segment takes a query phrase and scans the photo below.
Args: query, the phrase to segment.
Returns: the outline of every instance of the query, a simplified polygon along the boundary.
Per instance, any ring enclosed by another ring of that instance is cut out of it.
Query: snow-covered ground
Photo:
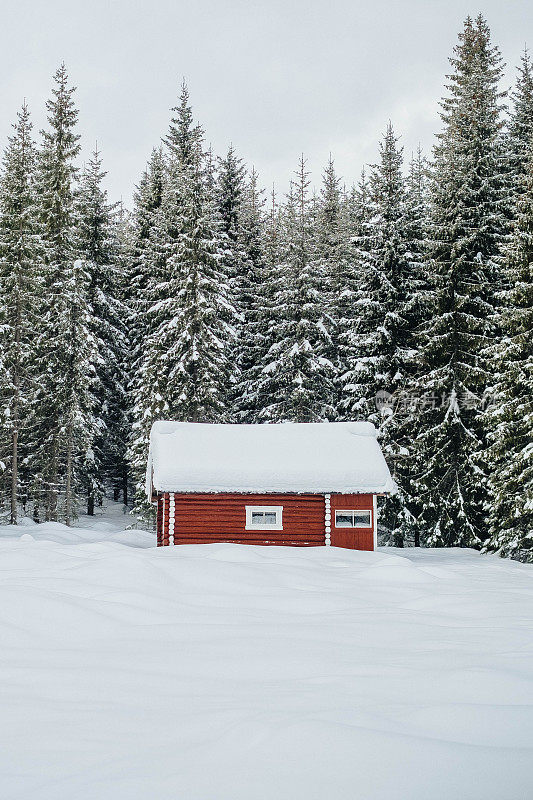
[[[377,554],[321,548],[298,549],[219,545],[155,548],[151,533],[124,530],[129,520],[114,506],[109,514],[70,530],[59,524],[0,529],[0,797],[4,800],[394,800],[529,800],[533,795],[533,567],[468,551],[382,549]]]

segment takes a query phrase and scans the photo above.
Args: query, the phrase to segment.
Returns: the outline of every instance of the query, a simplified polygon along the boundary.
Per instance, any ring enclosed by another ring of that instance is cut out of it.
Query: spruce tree
[[[45,300],[40,341],[40,361],[43,366],[40,402],[40,447],[37,455],[39,473],[43,476],[45,519],[63,518],[69,525],[75,512],[75,501],[81,467],[87,460],[95,435],[91,391],[91,386],[95,378],[96,342],[91,331],[91,316],[88,298],[89,277],[78,255],[75,224],[74,195],[77,172],[75,161],[80,149],[75,127],[78,113],[73,102],[74,87],[69,87],[66,68],[63,63],[56,73],[52,99],[47,102],[49,130],[43,132],[43,144],[40,152],[38,177],[41,219],[46,250]],[[60,497],[64,502],[60,508]]]
[[[240,371],[238,389],[237,418],[245,422],[257,422],[264,421],[264,411],[270,404],[272,387],[269,380],[270,350],[276,338],[279,315],[278,297],[279,283],[279,268],[282,250],[282,213],[273,187],[271,192],[269,208],[262,221],[258,223],[262,229],[262,235],[257,241],[258,269],[255,299],[251,302],[252,313],[247,322],[245,333],[246,341],[241,349],[241,357],[245,367]],[[255,289],[250,285],[250,297]]]
[[[380,146],[380,161],[372,167],[370,178],[370,198],[372,217],[365,249],[360,251],[362,280],[358,303],[359,316],[355,329],[354,360],[345,376],[345,393],[354,398],[353,412],[374,422],[386,457],[394,477],[398,480],[398,464],[404,453],[400,402],[413,369],[413,333],[414,321],[409,311],[413,280],[408,236],[406,183],[402,172],[403,154],[390,122]],[[384,526],[390,530],[396,544],[403,544],[404,497],[402,491],[385,501],[381,516]]]
[[[32,422],[37,409],[37,370],[38,364],[36,342],[38,336],[43,262],[43,248],[40,228],[36,213],[35,169],[36,151],[31,134],[32,126],[28,109],[24,104],[13,127],[14,131],[4,154],[0,183],[0,414],[1,447],[0,460],[5,468],[2,501],[7,497],[11,524],[16,524],[21,480],[20,464],[27,459],[32,443]],[[28,474],[25,479],[27,495]]]
[[[241,211],[244,198],[246,171],[242,159],[238,157],[232,144],[225,158],[218,158],[217,199],[222,222],[222,228],[233,244],[237,244],[239,237]]]
[[[271,343],[263,359],[255,391],[262,401],[257,417],[261,421],[292,421],[307,422],[331,419],[335,416],[334,399],[334,367],[328,356],[331,345],[330,334],[324,322],[324,310],[322,300],[326,285],[325,275],[318,267],[316,244],[310,216],[309,179],[303,155],[283,212],[278,264],[274,268],[272,291],[271,320],[266,334]]]
[[[527,48],[522,56],[515,88],[511,95],[512,101],[512,107],[507,136],[508,143],[510,176],[517,200],[521,200],[524,190],[524,184],[529,181],[528,170],[530,144],[533,137],[533,67]]]
[[[404,363],[405,375],[404,387],[394,402],[396,418],[396,457],[394,462],[395,476],[399,489],[398,499],[402,505],[395,517],[389,515],[389,529],[390,541],[397,544],[413,544],[418,547],[421,542],[419,518],[422,506],[416,482],[416,472],[414,435],[418,429],[418,395],[421,389],[420,382],[421,369],[419,340],[430,319],[431,311],[431,299],[428,257],[429,237],[429,164],[419,148],[411,160],[406,181],[406,200],[404,233],[407,251],[408,272],[406,278],[405,317],[409,322],[409,336],[407,340]]]
[[[78,247],[89,278],[87,290],[91,311],[90,330],[97,347],[96,373],[91,389],[93,413],[96,435],[84,466],[82,478],[86,489],[88,514],[93,515],[95,502],[101,502],[107,482],[115,491],[124,487],[127,406],[125,377],[126,323],[127,314],[122,298],[124,277],[122,269],[118,229],[117,204],[109,204],[102,182],[106,174],[103,169],[100,154],[96,148],[83,173],[77,199],[78,233]]]
[[[359,331],[364,304],[363,291],[364,266],[367,262],[370,248],[373,210],[371,206],[369,182],[364,168],[358,183],[344,196],[342,206],[342,224],[345,234],[347,253],[346,271],[341,285],[337,287],[335,309],[335,340],[337,355],[337,414],[340,419],[350,420],[359,418],[364,413],[360,403],[361,392],[358,381],[358,365],[361,354]]]
[[[480,15],[474,22],[468,17],[451,61],[453,71],[449,77],[448,94],[442,102],[443,129],[436,148],[432,190],[432,236],[430,270],[432,277],[431,319],[422,337],[422,368],[417,394],[422,399],[416,444],[416,490],[423,503],[420,515],[427,543],[432,545],[465,546],[479,545],[486,537],[487,479],[483,455],[485,431],[480,409],[487,382],[487,364],[482,352],[494,330],[494,320],[497,303],[495,295],[501,278],[497,262],[498,254],[506,233],[508,214],[508,194],[504,165],[501,156],[501,95],[498,85],[501,74],[501,60],[498,49],[492,44],[487,23]]]
[[[194,169],[197,162],[199,152],[202,148],[204,133],[200,124],[194,122],[192,107],[190,103],[190,96],[186,82],[182,81],[179,104],[172,108],[173,116],[170,121],[169,130],[164,142],[175,167],[185,170]]]
[[[323,183],[318,204],[315,223],[317,250],[317,270],[324,275],[325,282],[323,298],[324,320],[330,340],[330,346],[327,354],[334,366],[335,373],[333,377],[336,393],[338,384],[338,376],[340,372],[338,339],[346,312],[346,305],[349,301],[352,266],[349,247],[350,232],[345,223],[339,179],[336,174],[333,160],[331,154],[323,176]],[[338,399],[335,395],[334,404],[338,407]]]
[[[149,433],[152,420],[143,416],[148,403],[149,384],[145,382],[143,367],[146,350],[145,345],[148,336],[151,332],[152,316],[151,287],[161,274],[164,266],[166,233],[163,221],[162,205],[166,182],[166,169],[161,147],[152,151],[151,157],[134,196],[134,208],[131,222],[132,230],[130,234],[129,287],[125,299],[128,309],[128,324],[129,356],[127,360],[130,377],[128,383],[130,431],[127,457],[135,494],[134,504],[138,509],[149,510],[144,501],[142,482],[146,466]]]
[[[405,309],[409,276],[406,237],[406,194],[402,168],[402,153],[390,124],[380,147],[380,162],[372,168],[370,187],[372,215],[372,225],[367,231],[368,237],[366,250],[360,253],[362,276],[360,295],[358,299],[359,315],[356,326],[357,341],[352,363],[345,377],[345,393],[354,397],[352,413],[368,416],[384,429],[393,425],[391,418],[380,418],[374,402],[378,392],[394,393],[401,391],[405,382],[407,348],[410,334]]]
[[[246,188],[246,171],[242,159],[238,157],[232,144],[226,156],[218,159],[218,171],[214,184],[217,209],[220,216],[221,229],[226,237],[223,258],[220,265],[237,311],[233,353],[231,357],[232,365],[231,388],[228,403],[236,412],[239,404],[238,395],[242,371],[246,367],[242,362],[241,355],[244,349],[241,343],[245,340],[247,324],[251,311],[250,272],[253,268],[249,261],[245,246],[243,226],[243,210]]]
[[[168,156],[161,203],[151,231],[161,243],[160,258],[147,287],[146,335],[135,394],[135,429],[132,450],[134,466],[137,470],[137,495],[142,496],[142,465],[146,463],[148,433],[153,421],[167,418],[195,421],[213,421],[227,418],[232,366],[230,357],[236,332],[236,313],[223,263],[228,244],[214,194],[211,176],[202,147],[203,139],[201,128],[194,124],[185,85],[167,137]]]
[[[237,380],[234,393],[233,412],[237,420],[254,422],[259,406],[255,391],[258,369],[265,354],[266,342],[265,332],[267,327],[271,302],[265,239],[266,233],[265,202],[262,190],[259,189],[257,172],[253,169],[244,186],[241,209],[239,229],[239,241],[243,255],[240,265],[237,288],[237,306],[239,310],[238,333],[235,344]]]
[[[529,158],[525,166],[525,178],[518,201],[512,234],[504,255],[505,283],[503,294],[504,305],[500,317],[500,326],[504,336],[487,349],[492,376],[485,420],[489,428],[487,458],[489,469],[489,538],[485,545],[487,550],[495,550],[506,556],[518,557],[533,562],[533,348],[531,334],[533,327],[533,137],[530,144]]]

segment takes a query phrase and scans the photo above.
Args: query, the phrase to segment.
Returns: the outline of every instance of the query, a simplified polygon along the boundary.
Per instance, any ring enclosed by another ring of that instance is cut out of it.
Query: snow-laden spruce
[[[43,298],[44,246],[38,215],[35,180],[36,148],[32,138],[32,127],[28,108],[25,103],[19,113],[4,155],[0,180],[0,484],[2,491],[0,510],[8,498],[11,524],[16,524],[19,503],[24,494],[29,494],[35,474],[34,449],[36,445],[35,430],[40,408],[38,403],[41,365],[38,359],[36,340]]]
[[[93,513],[95,504],[101,501],[108,487],[116,492],[122,490],[127,500],[125,452],[128,433],[125,362],[127,346],[127,312],[124,300],[125,279],[120,236],[118,204],[110,204],[102,184],[106,174],[103,170],[101,154],[96,148],[82,175],[77,196],[77,246],[88,276],[87,294],[90,307],[89,329],[96,343],[98,354],[95,365],[95,375],[91,387],[91,403],[95,434],[81,471],[81,483],[87,498],[88,514]]]
[[[498,333],[495,324],[501,275],[498,256],[508,228],[509,192],[502,150],[502,97],[498,85],[502,72],[500,52],[491,42],[490,31],[481,15],[474,21],[468,17],[451,60],[452,69],[447,95],[442,102],[443,129],[436,148],[432,184],[432,217],[430,275],[432,283],[431,319],[420,335],[423,362],[416,395],[424,400],[419,411],[413,472],[417,478],[412,490],[420,499],[419,519],[428,544],[470,546],[486,540],[486,514],[489,502],[485,448],[486,428],[481,411],[490,370],[484,352],[489,339]]]
[[[523,192],[518,196],[514,226],[504,257],[504,288],[502,295],[504,305],[499,318],[502,336],[486,350],[492,370],[488,396],[490,401],[485,416],[489,431],[486,458],[489,474],[489,500],[488,510],[489,538],[485,548],[531,561],[533,557],[533,285],[533,142],[532,138],[523,183]]]
[[[303,155],[280,217],[280,227],[275,249],[276,263],[270,265],[270,285],[267,297],[269,315],[267,348],[256,376],[255,392],[260,404],[257,421],[288,421],[309,422],[331,419],[335,417],[334,396],[334,365],[329,357],[331,346],[331,321],[327,306],[327,277],[324,273],[324,264],[319,257],[314,229],[309,188],[310,182]]]
[[[193,120],[187,88],[183,86],[166,141],[167,152],[164,165],[160,206],[153,213],[154,224],[150,232],[152,265],[146,286],[138,286],[142,293],[135,303],[144,305],[143,322],[144,333],[134,389],[134,438],[132,446],[136,486],[142,486],[145,460],[148,452],[148,434],[153,421],[168,418],[197,421],[213,421],[226,415],[233,371],[230,356],[236,334],[237,320],[226,258],[229,244],[215,200],[210,162],[203,150],[203,131]]]
[[[64,63],[56,72],[52,99],[47,102],[49,128],[42,133],[43,140],[39,155],[37,178],[40,218],[43,229],[46,267],[44,275],[45,299],[38,338],[41,369],[38,404],[38,446],[35,463],[35,476],[40,485],[35,491],[35,515],[51,520],[64,519],[69,524],[75,512],[76,484],[91,452],[97,424],[94,418],[91,389],[96,379],[95,365],[98,357],[97,341],[91,327],[91,311],[88,294],[90,278],[77,248],[75,193],[78,172],[75,161],[80,152],[79,135],[75,132],[78,113],[73,101],[74,87],[70,87]]]

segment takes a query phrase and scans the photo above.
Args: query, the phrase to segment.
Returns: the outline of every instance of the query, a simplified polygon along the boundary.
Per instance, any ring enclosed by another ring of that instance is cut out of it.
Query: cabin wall
[[[325,543],[324,513],[325,503],[324,496],[308,494],[297,495],[273,494],[228,494],[162,494],[158,500],[158,531],[159,527],[159,510],[161,506],[161,534],[158,538],[158,545],[171,543],[169,535],[169,521],[172,515],[174,519],[173,543],[178,544],[191,544],[221,542],[259,544],[264,545],[319,546]],[[267,531],[246,531],[246,505],[283,506],[283,530]]]
[[[372,494],[331,494],[331,545],[350,549],[365,550],[374,550],[374,528],[377,522]],[[343,509],[358,510],[371,510],[372,528],[335,528],[335,511]]]
[[[325,520],[326,500],[324,495],[304,494],[195,494],[174,494],[164,493],[157,496],[157,544],[164,546],[171,544],[196,544],[221,542],[265,545],[322,546],[326,543],[326,524],[331,527],[330,541],[332,546],[361,550],[374,550],[376,518],[374,496],[370,494],[330,494],[331,520]],[[267,531],[246,531],[246,505],[283,506],[283,530]],[[340,509],[369,510],[372,516],[372,528],[335,528],[335,511]]]

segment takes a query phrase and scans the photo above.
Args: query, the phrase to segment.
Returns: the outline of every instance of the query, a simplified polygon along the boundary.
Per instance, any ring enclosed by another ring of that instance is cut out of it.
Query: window
[[[283,506],[246,506],[246,530],[283,530],[282,517]]]
[[[372,528],[371,510],[335,510],[335,528],[345,527],[350,528],[361,527]]]

